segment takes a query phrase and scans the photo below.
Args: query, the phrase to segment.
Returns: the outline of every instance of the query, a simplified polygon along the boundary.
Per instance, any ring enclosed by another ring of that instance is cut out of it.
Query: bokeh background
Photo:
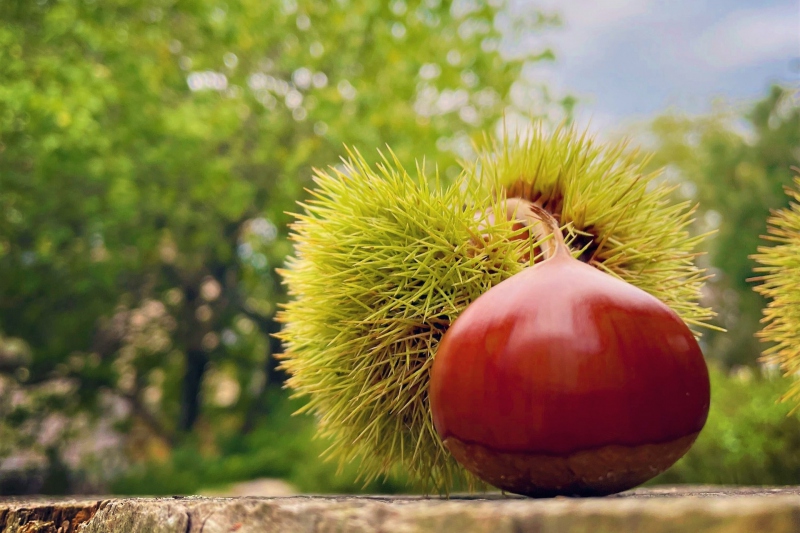
[[[764,301],[751,290],[752,261],[770,209],[788,204],[783,192],[800,162],[800,8],[797,1],[511,0],[1,0],[0,5],[0,493],[222,494],[312,492],[394,492],[406,490],[400,477],[364,486],[349,467],[342,471],[320,459],[326,442],[313,439],[313,419],[290,415],[303,401],[289,398],[272,354],[280,353],[274,310],[286,297],[277,272],[290,250],[287,225],[311,183],[312,168],[338,164],[344,144],[355,146],[370,160],[388,143],[408,167],[416,159],[450,179],[458,174],[457,160],[471,157],[473,139],[534,120],[573,121],[609,141],[625,134],[654,155],[651,164],[676,186],[676,198],[698,201],[696,232],[716,230],[699,261],[714,275],[703,296],[728,334],[705,332],[702,343],[712,371],[713,403],[708,425],[691,453],[655,482],[800,484],[800,417],[778,401],[788,379],[760,363],[756,333]]]

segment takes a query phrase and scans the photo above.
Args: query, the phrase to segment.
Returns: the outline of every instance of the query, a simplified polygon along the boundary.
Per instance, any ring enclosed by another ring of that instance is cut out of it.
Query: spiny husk
[[[561,127],[551,134],[541,127],[528,131],[519,142],[502,144],[489,141],[476,162],[466,170],[470,178],[481,183],[489,193],[505,195],[524,198],[538,203],[546,209],[562,224],[579,234],[572,247],[582,246],[580,259],[652,294],[669,306],[691,327],[708,327],[714,312],[697,304],[700,291],[708,276],[694,264],[698,245],[707,235],[691,235],[687,228],[692,224],[696,206],[688,202],[673,203],[671,196],[675,188],[657,180],[659,172],[645,174],[648,161],[635,150],[629,150],[627,140],[610,146],[599,144],[586,134],[573,128]]]
[[[795,187],[785,189],[792,200],[789,207],[774,211],[768,222],[768,234],[762,237],[773,245],[758,247],[758,253],[752,257],[761,265],[754,270],[764,274],[751,280],[763,282],[754,289],[770,301],[763,311],[764,317],[762,321],[765,325],[758,335],[763,341],[771,344],[763,353],[762,360],[770,364],[779,365],[786,375],[796,378],[800,372],[800,204],[800,175],[795,178]],[[800,381],[795,380],[789,390],[781,399],[796,401],[800,400]]]
[[[539,202],[558,216],[577,256],[658,296],[691,324],[702,325],[712,314],[696,304],[704,274],[693,265],[694,248],[701,238],[688,235],[692,209],[686,204],[671,205],[668,188],[653,183],[654,175],[643,175],[634,155],[625,155],[624,146],[602,147],[572,130],[560,129],[550,137],[539,130],[520,145],[494,146],[452,186],[443,188],[436,177],[432,184],[420,171],[412,178],[395,159],[386,159],[374,170],[355,152],[342,171],[317,172],[317,186],[292,229],[296,253],[283,273],[291,298],[278,318],[285,325],[280,335],[286,346],[282,366],[289,374],[288,386],[309,399],[304,409],[319,418],[319,434],[332,440],[329,453],[344,463],[357,460],[366,480],[400,469],[422,490],[446,492],[467,475],[447,453],[432,425],[427,398],[428,375],[439,339],[461,311],[487,289],[519,272],[537,244],[519,239],[508,221],[491,222],[479,213],[501,212],[507,191]]]
[[[331,453],[344,463],[357,459],[367,481],[400,465],[423,490],[442,490],[467,477],[445,450],[432,425],[427,400],[428,374],[438,341],[459,312],[488,289],[522,270],[519,258],[529,245],[516,239],[510,223],[502,221],[492,225],[475,213],[487,212],[496,201],[487,197],[477,204],[458,185],[443,189],[436,180],[432,186],[421,172],[414,178],[395,160],[386,160],[373,171],[358,153],[353,153],[342,171],[316,172],[316,189],[292,228],[296,252],[283,274],[291,299],[278,317],[285,326],[280,335],[286,349],[282,366],[290,375],[287,385],[310,400],[303,409],[318,416],[320,436],[332,439]]]

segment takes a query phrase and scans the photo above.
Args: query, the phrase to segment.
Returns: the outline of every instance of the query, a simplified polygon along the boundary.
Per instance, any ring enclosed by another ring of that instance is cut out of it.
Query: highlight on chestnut
[[[714,315],[698,301],[707,274],[693,262],[703,236],[691,235],[694,206],[673,200],[671,186],[645,170],[646,160],[625,143],[603,144],[571,126],[549,129],[541,125],[514,139],[486,142],[456,181],[447,184],[420,164],[412,175],[390,151],[372,166],[354,149],[341,167],[316,171],[316,186],[291,227],[295,250],[282,273],[291,299],[279,313],[285,350],[280,366],[290,375],[286,384],[307,401],[302,410],[316,417],[319,436],[330,441],[329,458],[356,465],[365,481],[400,473],[414,489],[427,493],[492,487],[532,496],[609,494],[633,487],[664,471],[688,450],[705,423],[709,407],[709,376],[695,335]]]

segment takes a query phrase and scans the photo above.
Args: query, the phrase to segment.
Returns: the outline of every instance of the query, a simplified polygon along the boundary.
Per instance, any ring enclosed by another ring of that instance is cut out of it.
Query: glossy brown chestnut
[[[463,466],[487,482],[503,490],[534,496],[610,494],[634,487],[668,468],[687,451],[706,422],[709,406],[709,377],[701,351],[690,329],[671,309],[650,294],[572,258],[561,240],[552,257],[508,279],[483,294],[460,315],[440,342],[432,370],[429,397],[435,427],[452,454]]]

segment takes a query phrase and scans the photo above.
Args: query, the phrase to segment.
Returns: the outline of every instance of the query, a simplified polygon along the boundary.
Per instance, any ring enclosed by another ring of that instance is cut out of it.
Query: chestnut
[[[637,486],[668,468],[689,449],[706,422],[710,399],[709,377],[704,358],[693,333],[675,312],[652,295],[572,257],[552,216],[534,205],[527,205],[523,218],[549,229],[553,236],[547,258],[485,292],[465,309],[444,335],[435,354],[428,396],[435,428],[455,460],[484,481],[505,491],[538,497],[561,495],[591,496],[611,494]]]

